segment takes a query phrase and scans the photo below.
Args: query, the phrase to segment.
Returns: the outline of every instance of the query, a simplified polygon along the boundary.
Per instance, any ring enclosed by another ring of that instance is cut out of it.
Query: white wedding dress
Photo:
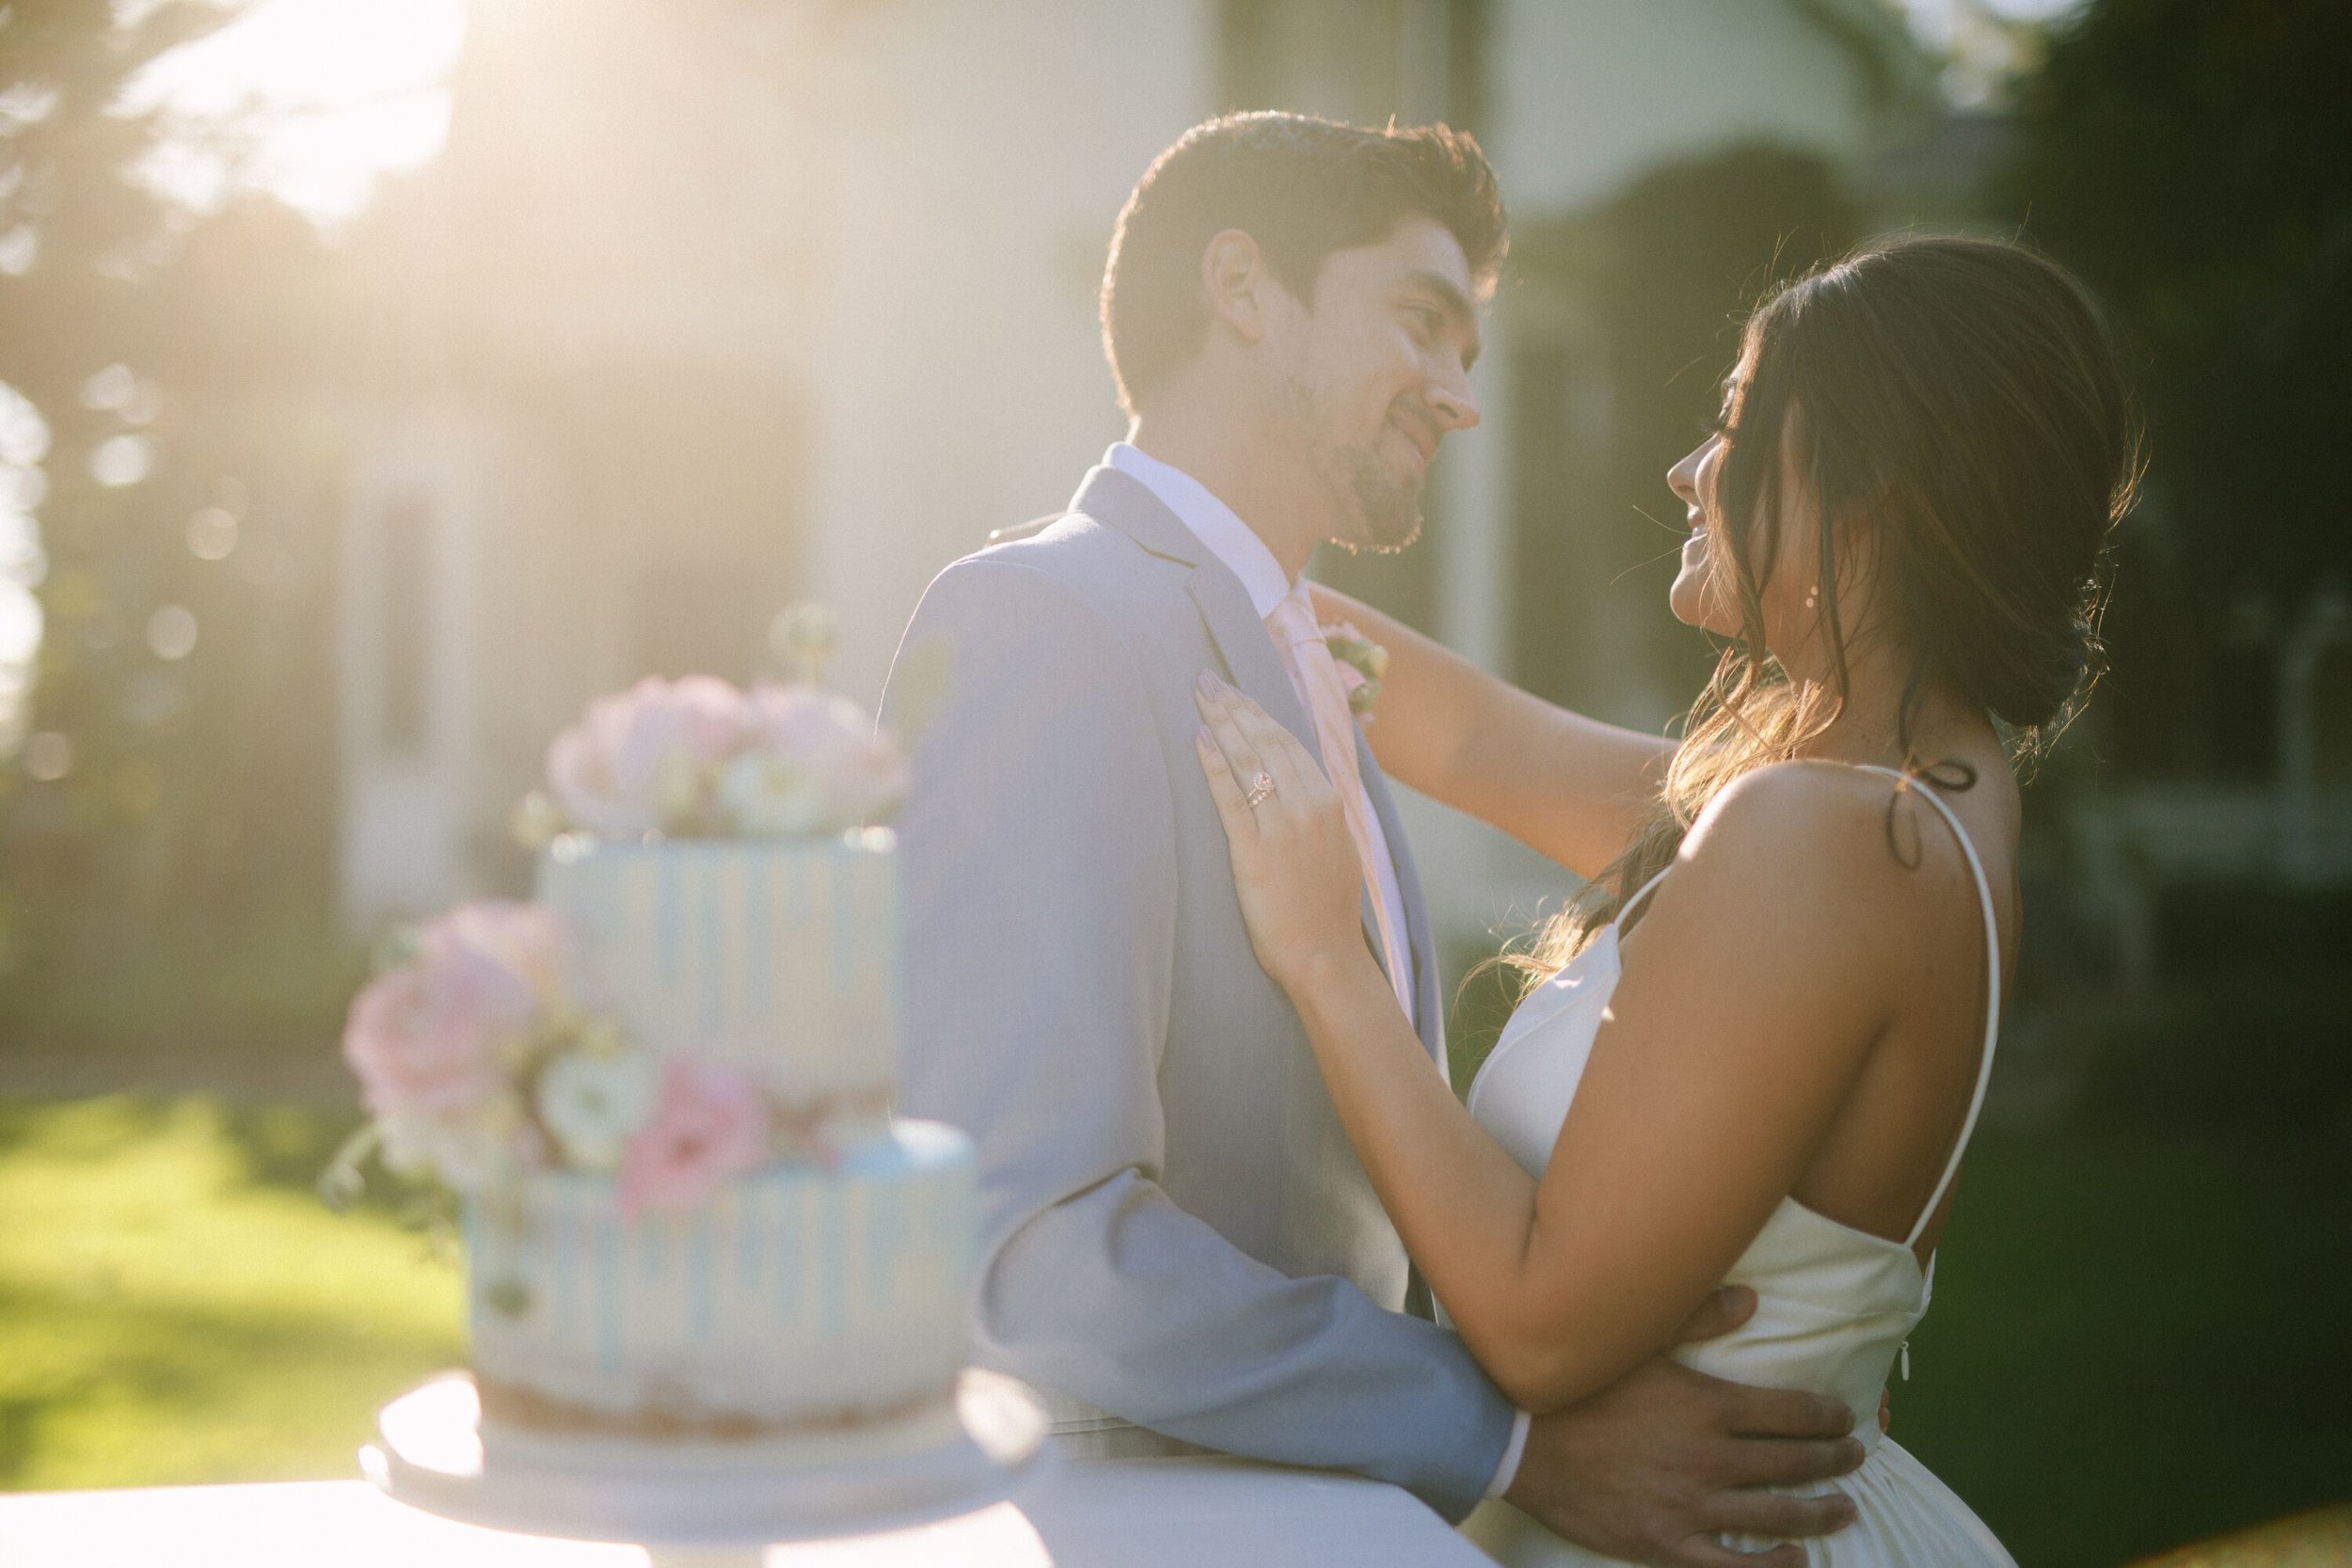
[[[1856,1230],[1785,1197],[1730,1272],[1727,1282],[1751,1287],[1759,1298],[1756,1315],[1730,1335],[1675,1352],[1681,1364],[1719,1378],[1758,1386],[1805,1390],[1839,1398],[1851,1407],[1867,1456],[1859,1470],[1836,1481],[1793,1490],[1816,1496],[1835,1487],[1857,1504],[1858,1520],[1836,1534],[1805,1542],[1814,1568],[2014,1568],[2013,1560],[1963,1501],[1880,1429],[1876,1416],[1888,1373],[1929,1305],[1933,1268],[1921,1269],[1913,1248],[1957,1170],[1982,1105],[1998,1021],[1999,948],[1991,893],[1981,861],[1956,815],[1928,786],[1913,784],[1957,833],[1979,891],[1986,929],[1990,1002],[1975,1096],[1946,1168],[1910,1235],[1900,1242]],[[1510,1020],[1467,1097],[1470,1115],[1532,1175],[1541,1174],[1563,1124],[1620,972],[1617,929],[1613,924],[1525,1000]],[[1608,1560],[1558,1538],[1507,1504],[1488,1502],[1464,1527],[1470,1538],[1512,1568],[1593,1568]],[[1776,1542],[1731,1537],[1724,1544],[1755,1551]],[[1625,903],[1628,912],[1656,887],[1663,872]]]

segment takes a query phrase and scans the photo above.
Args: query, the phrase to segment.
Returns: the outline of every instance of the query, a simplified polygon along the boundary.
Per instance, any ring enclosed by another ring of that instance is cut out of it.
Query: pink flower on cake
[[[492,1097],[503,1086],[506,1055],[533,1035],[560,980],[561,937],[552,916],[535,907],[510,902],[462,905],[421,931],[417,958],[368,983],[354,1000],[343,1038],[343,1055],[360,1080],[369,1110],[383,1117],[448,1117]]]
[[[629,839],[654,832],[693,832],[702,828],[719,770],[742,744],[750,716],[741,692],[715,676],[691,675],[674,682],[648,676],[626,692],[595,700],[580,722],[556,736],[546,760],[549,783],[557,802],[573,823],[601,837]]]
[[[426,963],[489,960],[525,987],[538,1008],[551,1010],[561,1006],[565,958],[564,927],[552,912],[540,905],[516,900],[490,899],[457,905],[420,932],[420,951]]]
[[[905,792],[905,759],[898,746],[857,705],[811,687],[765,685],[754,689],[749,700],[755,724],[750,741],[721,780],[720,799],[739,832],[765,836],[835,832],[891,814]]]
[[[769,1156],[769,1117],[764,1097],[747,1075],[723,1065],[674,1056],[665,1065],[660,1096],[649,1117],[629,1141],[618,1175],[619,1212],[629,1218],[648,1208],[685,1208],[706,1196],[723,1178],[758,1167]]]

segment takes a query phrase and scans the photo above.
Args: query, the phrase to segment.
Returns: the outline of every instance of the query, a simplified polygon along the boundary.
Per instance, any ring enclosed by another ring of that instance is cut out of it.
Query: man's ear
[[[1225,230],[1211,238],[1201,256],[1201,284],[1213,316],[1248,344],[1261,342],[1267,326],[1266,309],[1271,279],[1265,268],[1263,255],[1254,237],[1240,230]]]

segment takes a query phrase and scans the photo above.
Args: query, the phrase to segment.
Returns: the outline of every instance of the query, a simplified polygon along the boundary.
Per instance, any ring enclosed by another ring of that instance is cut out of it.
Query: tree
[[[126,113],[125,91],[156,58],[234,20],[235,8],[200,0],[122,6],[108,0],[40,0],[0,7],[0,379],[32,402],[50,436],[30,493],[14,499],[38,515],[45,565],[37,576],[44,629],[24,730],[34,738],[0,768],[0,897],[44,917],[51,948],[104,970],[119,961],[115,934],[174,911],[227,927],[257,904],[256,886],[285,868],[281,846],[297,845],[323,881],[323,819],[287,782],[327,772],[322,755],[272,770],[278,736],[256,736],[256,715],[299,716],[305,746],[323,751],[330,734],[319,701],[321,627],[282,637],[286,546],[257,523],[246,483],[256,452],[298,445],[298,432],[256,430],[255,409],[288,402],[290,363],[315,358],[330,306],[325,251],[308,222],[270,198],[246,196],[203,212],[160,194],[142,170],[160,148],[199,146],[233,167],[246,126],[180,124],[162,112]]]
[[[2103,297],[2123,341],[2152,435],[2151,505],[2128,526],[2114,625],[2122,748],[2130,760],[2166,770],[2261,773],[2269,766],[2273,725],[2270,652],[2352,568],[2352,516],[2329,467],[2352,398],[2352,10],[2336,0],[2097,0],[2053,40],[2044,68],[2020,85],[2018,155],[2000,182],[2002,198],[2031,237],[2081,273]]]

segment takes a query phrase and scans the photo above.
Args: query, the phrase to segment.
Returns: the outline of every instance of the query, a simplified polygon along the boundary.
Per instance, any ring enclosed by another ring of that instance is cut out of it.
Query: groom
[[[1107,1458],[1209,1449],[1360,1473],[1406,1486],[1452,1521],[1498,1495],[1593,1548],[1656,1562],[1707,1562],[1704,1531],[1817,1534],[1843,1523],[1843,1501],[1786,1499],[1740,1488],[1840,1474],[1857,1460],[1839,1404],[1718,1383],[1660,1359],[1588,1403],[1533,1418],[1513,1410],[1428,1306],[1339,1123],[1295,1012],[1251,956],[1216,816],[1194,757],[1194,680],[1215,669],[1299,735],[1345,794],[1365,871],[1364,934],[1442,1072],[1444,994],[1413,863],[1382,775],[1347,713],[1299,576],[1317,543],[1393,550],[1417,536],[1424,475],[1443,437],[1478,422],[1468,373],[1506,234],[1492,175],[1474,141],[1439,126],[1368,131],[1285,114],[1249,114],[1197,126],[1153,162],[1121,213],[1101,296],[1106,345],[1132,433],[1084,478],[1065,515],[947,567],[926,592],[900,653],[945,643],[952,658],[948,697],[922,736],[903,835],[911,974],[904,1109],[968,1129],[981,1153],[981,1245],[975,1323],[981,1358],[1048,1391],[1066,1449]],[[1744,1306],[1703,1308],[1693,1334],[1729,1329]],[[885,711],[912,698],[895,673]]]

